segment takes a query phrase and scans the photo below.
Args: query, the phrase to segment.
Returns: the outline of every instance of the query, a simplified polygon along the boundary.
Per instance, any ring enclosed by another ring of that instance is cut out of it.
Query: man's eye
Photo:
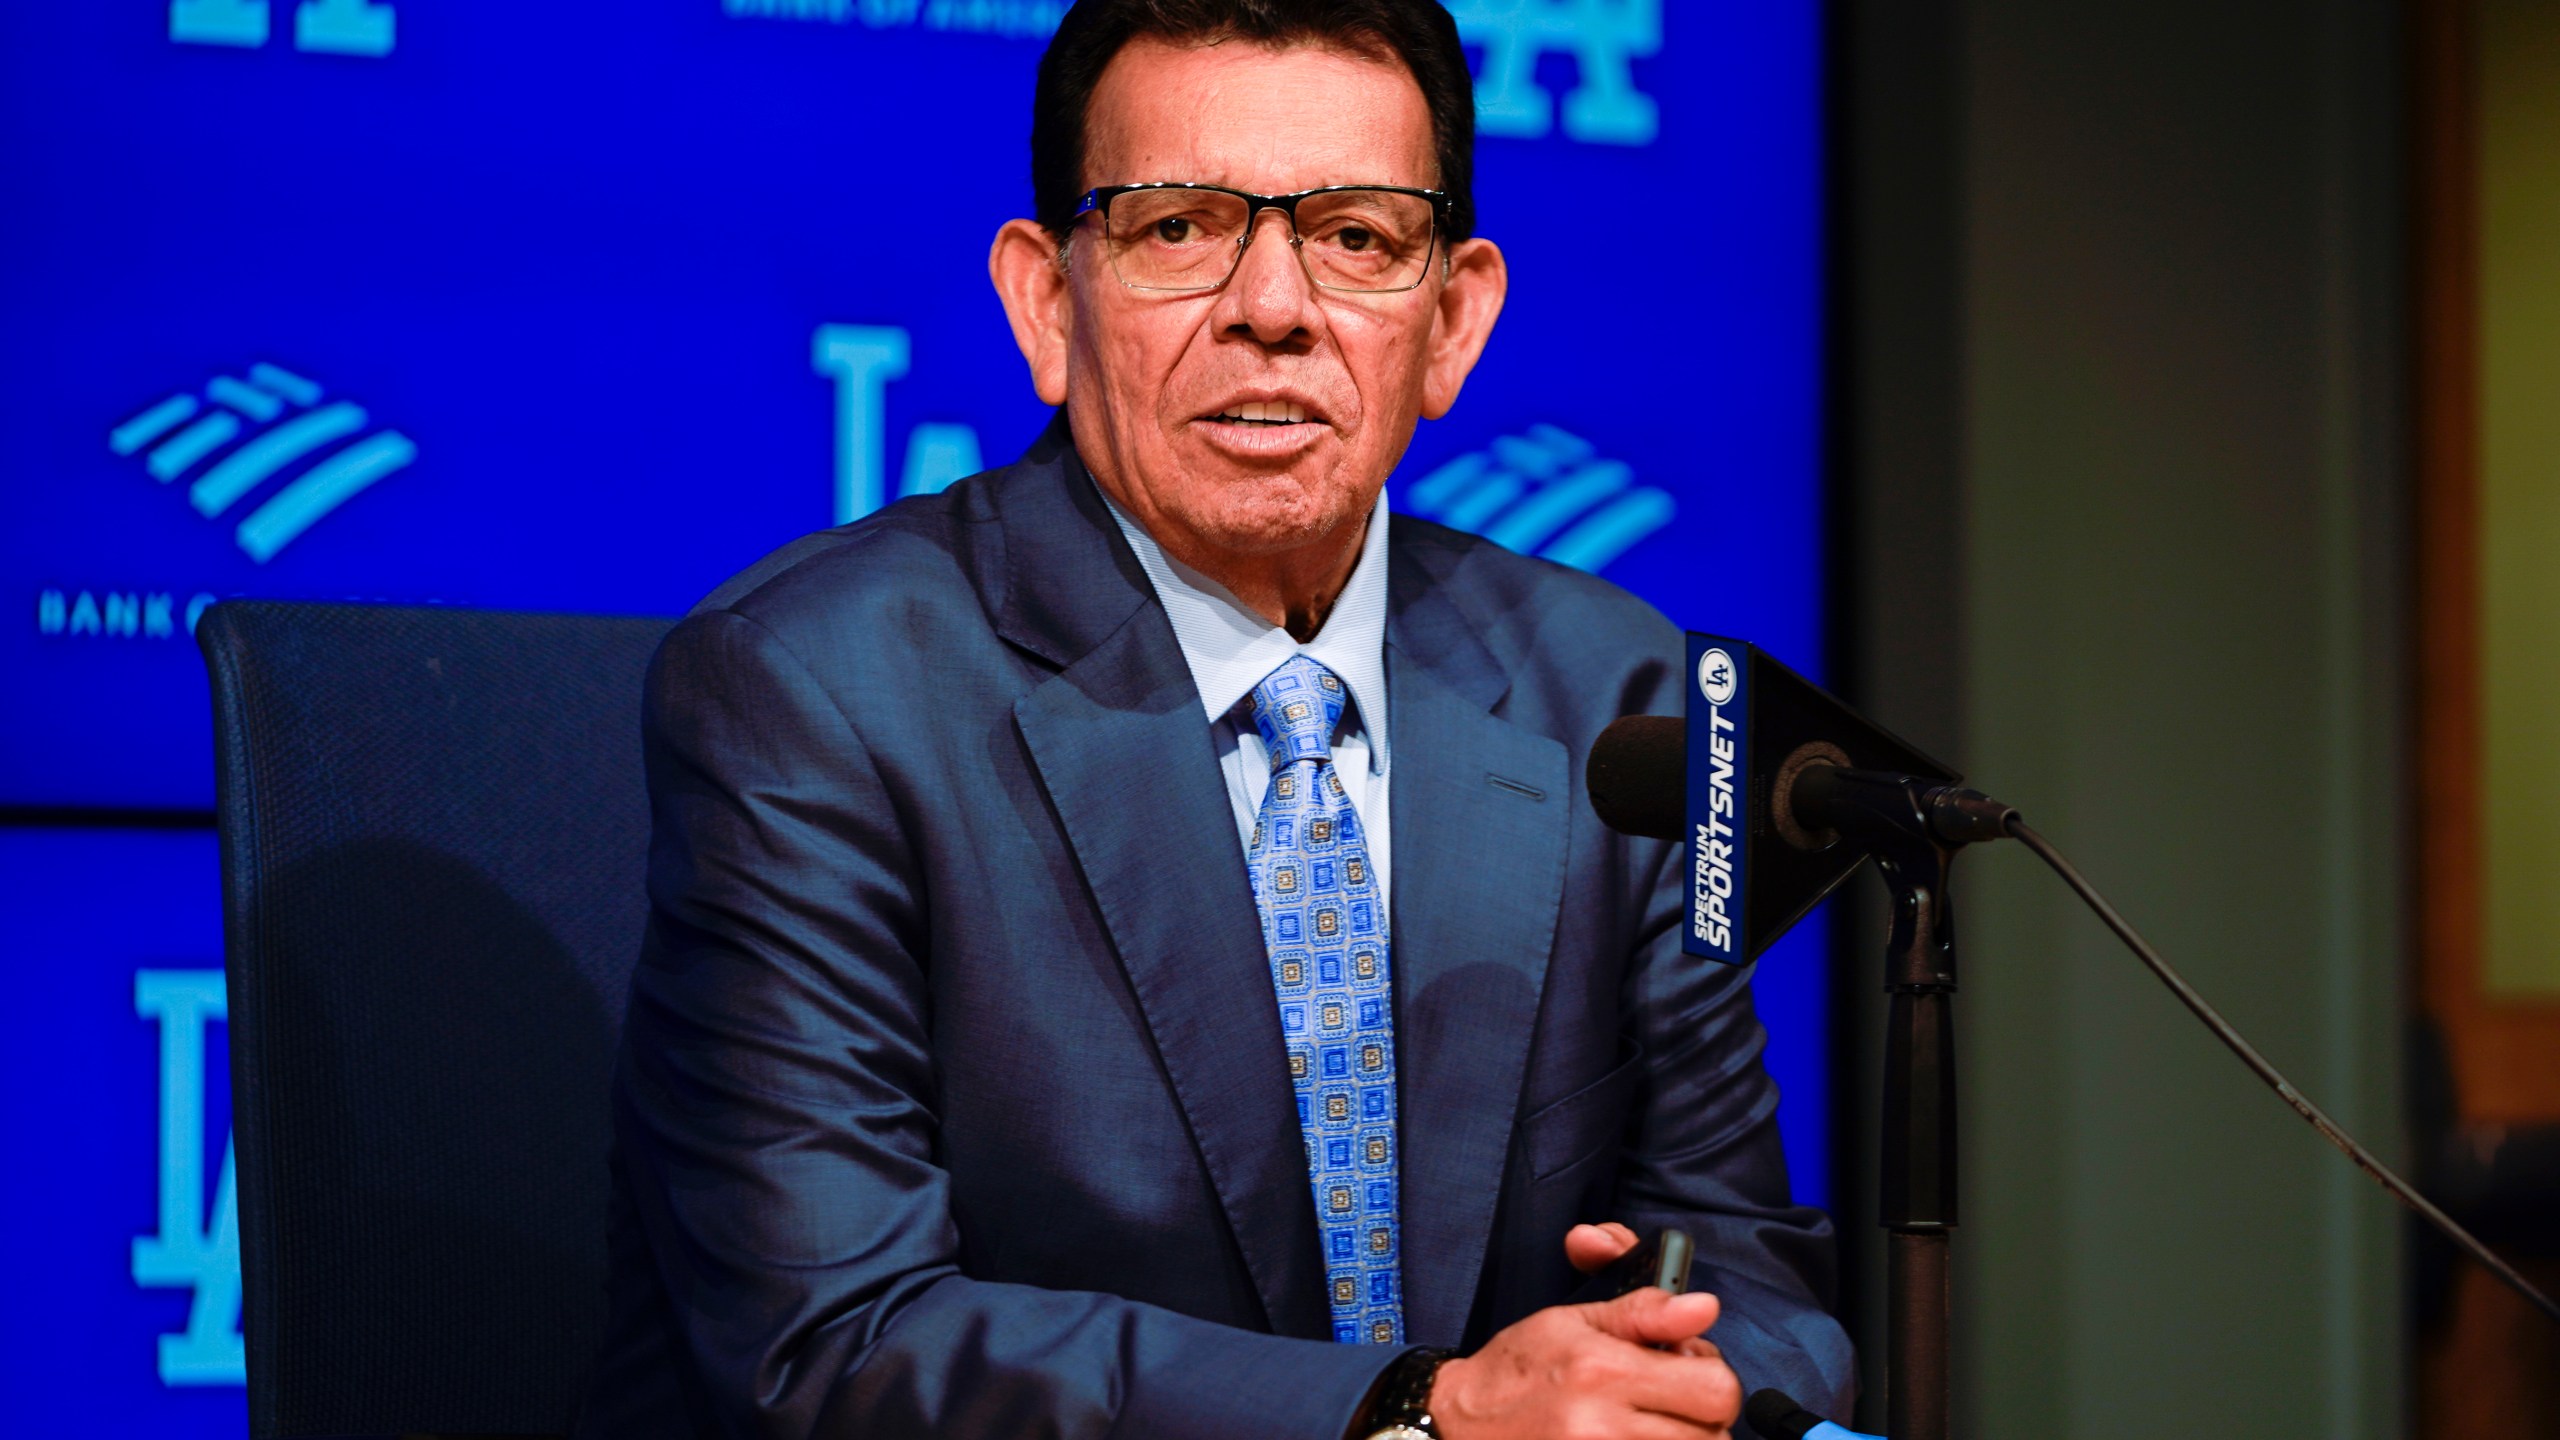
[[[1182,217],[1167,217],[1156,222],[1153,228],[1159,240],[1172,244],[1186,243],[1196,237],[1196,228],[1191,221]]]
[[[1375,248],[1376,236],[1364,227],[1347,226],[1337,232],[1336,243],[1343,248],[1352,251],[1363,251]]]

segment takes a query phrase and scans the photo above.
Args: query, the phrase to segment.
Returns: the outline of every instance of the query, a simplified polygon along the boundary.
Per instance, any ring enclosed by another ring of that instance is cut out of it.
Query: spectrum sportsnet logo
[[[1743,964],[1746,858],[1740,785],[1749,772],[1749,732],[1734,716],[1746,712],[1744,673],[1732,649],[1694,634],[1689,637],[1699,698],[1706,702],[1703,713],[1694,702],[1688,708],[1687,746],[1691,887],[1689,924],[1683,951],[1728,964]]]
[[[1413,483],[1403,495],[1407,512],[1478,535],[1512,550],[1596,573],[1673,519],[1677,502],[1664,490],[1636,484],[1629,465],[1600,457],[1592,443],[1552,425],[1537,424],[1524,435],[1496,438],[1486,450],[1460,455]]]
[[[389,55],[396,45],[396,10],[383,0],[301,0],[294,6],[293,47],[302,51],[377,58]],[[269,39],[271,24],[270,0],[171,0],[169,7],[169,37],[174,43],[249,48],[263,47]]]
[[[362,406],[341,399],[324,405],[320,384],[264,361],[250,367],[247,379],[217,374],[197,392],[174,393],[110,430],[107,449],[121,458],[143,453],[143,469],[164,486],[194,472],[186,492],[193,508],[209,520],[220,516],[272,480],[338,441],[357,436],[284,482],[237,523],[233,538],[250,559],[263,564],[352,497],[415,461],[418,447],[398,430],[364,433],[372,418]]]

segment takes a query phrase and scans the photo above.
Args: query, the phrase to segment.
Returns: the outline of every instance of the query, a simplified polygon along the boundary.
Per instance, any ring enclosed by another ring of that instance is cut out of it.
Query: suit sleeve
[[[1282,1436],[1337,1440],[1392,1351],[1280,1338],[1219,1325],[1114,1297],[981,1281],[963,1274],[938,1148],[922,885],[890,793],[854,726],[780,639],[749,618],[717,609],[691,617],[671,634],[652,669],[644,734],[653,817],[649,938],[635,978],[616,1090],[617,1158],[700,1390],[724,1431],[735,1436],[1192,1437]]]
[[[1829,1220],[1819,1210],[1792,1204],[1776,1119],[1777,1089],[1760,1062],[1766,1036],[1751,1003],[1749,967],[1730,967],[1685,956],[1679,941],[1687,897],[1678,845],[1629,841],[1652,865],[1646,874],[1641,925],[1625,984],[1623,1006],[1648,1061],[1619,1178],[1617,1218],[1643,1234],[1671,1225],[1686,1229],[1698,1244],[1692,1288],[1719,1293],[1725,1305],[1711,1334],[1748,1389],[1779,1387],[1809,1408],[1845,1421],[1856,1394],[1855,1355],[1844,1331],[1829,1312],[1836,1281],[1835,1244]]]

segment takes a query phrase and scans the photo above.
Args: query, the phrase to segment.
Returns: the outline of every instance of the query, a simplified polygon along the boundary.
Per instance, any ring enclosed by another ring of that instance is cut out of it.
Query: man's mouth
[[[1221,422],[1265,426],[1308,424],[1311,418],[1305,406],[1289,400],[1239,402],[1229,406],[1210,418]]]

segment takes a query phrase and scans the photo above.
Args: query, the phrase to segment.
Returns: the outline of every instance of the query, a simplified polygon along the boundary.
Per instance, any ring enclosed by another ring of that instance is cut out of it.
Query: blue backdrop
[[[235,593],[671,614],[774,545],[1014,455],[1045,423],[983,275],[987,239],[1027,205],[1025,138],[1033,67],[1061,6],[1039,0],[571,0],[171,0],[168,4],[0,6],[0,456],[0,676],[0,807],[98,811],[211,804],[206,684],[188,632],[202,604]],[[1509,252],[1515,289],[1489,352],[1455,414],[1418,434],[1390,503],[1619,580],[1688,626],[1752,637],[1803,670],[1819,659],[1819,7],[1698,0],[1455,0],[1480,80],[1479,228]],[[0,1205],[18,1254],[0,1409],[72,1434],[234,1432],[242,1426],[225,1171],[218,928],[210,836],[0,829],[0,888],[20,940],[18,996],[0,1035],[12,1178]],[[1826,1194],[1821,941],[1804,932],[1773,953],[1758,981],[1799,1192]],[[1619,230],[1632,196],[1657,220],[1651,248],[1596,284],[1578,262],[1594,222]]]

